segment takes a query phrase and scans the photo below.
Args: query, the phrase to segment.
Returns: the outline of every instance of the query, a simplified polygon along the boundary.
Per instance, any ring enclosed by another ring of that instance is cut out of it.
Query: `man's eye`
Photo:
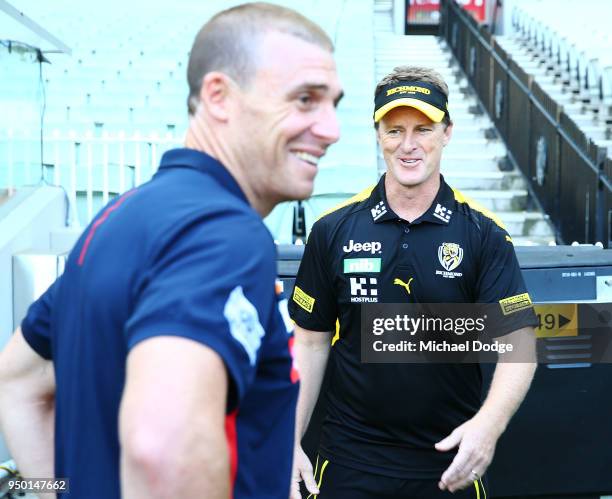
[[[312,104],[313,100],[312,96],[310,94],[304,93],[306,94],[300,94],[298,97],[300,104],[304,105],[308,105]]]
[[[392,129],[388,131],[387,134],[391,136],[395,136],[399,135],[400,131],[396,129]]]
[[[430,132],[433,129],[426,127],[420,127],[418,130],[419,132],[424,133]]]

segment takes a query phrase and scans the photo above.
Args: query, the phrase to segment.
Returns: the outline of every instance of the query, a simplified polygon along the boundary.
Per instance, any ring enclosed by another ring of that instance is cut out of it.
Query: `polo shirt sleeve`
[[[51,318],[53,301],[61,279],[61,275],[28,309],[27,313],[21,324],[21,329],[24,339],[35,352],[46,360],[52,360],[51,335]]]
[[[273,241],[260,219],[252,213],[227,213],[203,216],[197,220],[183,221],[168,234],[154,253],[140,282],[136,283],[134,309],[124,329],[129,350],[145,339],[158,336],[175,336],[191,339],[213,349],[223,359],[229,378],[228,411],[237,406],[254,380],[260,349],[265,337],[271,326],[276,299],[274,290],[275,272],[275,250]]]
[[[288,306],[290,315],[297,325],[308,330],[319,331],[334,331],[337,317],[336,299],[331,278],[332,270],[328,262],[327,243],[325,219],[319,219],[313,226],[307,242],[297,275],[293,292]]]
[[[505,230],[495,224],[491,223],[482,241],[481,260],[477,285],[476,303],[495,303],[500,306],[492,311],[496,312],[495,331],[491,331],[491,336],[499,336],[510,333],[524,327],[537,325],[537,321],[527,289],[516,256],[511,238]]]

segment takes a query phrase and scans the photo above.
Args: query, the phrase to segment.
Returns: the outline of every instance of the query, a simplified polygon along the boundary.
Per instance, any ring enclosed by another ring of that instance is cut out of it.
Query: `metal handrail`
[[[504,71],[529,98],[529,99],[544,116],[546,120],[550,123],[580,158],[587,163],[597,174],[599,171],[599,167],[588,155],[567,133],[563,128],[558,120],[550,114],[533,94],[530,88],[522,82],[519,78],[495,51],[491,45],[480,33],[476,28],[466,21],[467,14],[456,4],[454,0],[441,0],[451,8],[455,9],[454,14],[463,21],[464,26],[466,26],[501,67]]]

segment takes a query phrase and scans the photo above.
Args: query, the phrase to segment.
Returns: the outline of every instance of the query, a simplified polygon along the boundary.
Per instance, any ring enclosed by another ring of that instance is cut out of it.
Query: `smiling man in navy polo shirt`
[[[188,70],[190,123],[184,148],[166,153],[153,180],[113,200],[86,229],[69,256],[64,274],[31,306],[24,321],[0,356],[0,425],[23,477],[69,477],[71,491],[61,496],[89,499],[184,497],[214,499],[231,497],[286,499],[289,489],[298,380],[288,348],[292,327],[283,302],[275,291],[275,246],[261,219],[280,201],[310,196],[319,159],[340,136],[335,109],[341,93],[329,38],[319,27],[292,10],[267,4],[247,4],[219,13],[201,29],[192,47]]]
[[[298,405],[296,436],[302,438],[316,402],[328,359],[330,379],[325,395],[327,414],[322,426],[318,457],[313,467],[297,441],[291,499],[299,499],[298,481],[303,480],[309,491],[320,499],[391,499],[486,498],[482,478],[492,458],[496,443],[525,395],[536,368],[531,355],[521,357],[525,363],[498,363],[487,399],[481,404],[482,378],[478,364],[362,364],[360,335],[361,303],[495,303],[516,305],[500,323],[499,334],[533,347],[533,325],[537,324],[508,233],[495,215],[448,186],[440,174],[441,155],[452,136],[453,125],[447,108],[448,88],[439,74],[429,68],[398,67],[378,84],[375,94],[374,123],[387,170],[378,183],[322,216],[313,226],[297,276],[289,311],[296,324],[295,350],[302,381]]]

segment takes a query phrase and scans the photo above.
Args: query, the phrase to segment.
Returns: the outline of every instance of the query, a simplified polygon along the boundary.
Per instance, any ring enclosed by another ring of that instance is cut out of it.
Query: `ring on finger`
[[[476,480],[480,480],[480,476],[475,470],[471,470],[471,474],[474,478]]]

